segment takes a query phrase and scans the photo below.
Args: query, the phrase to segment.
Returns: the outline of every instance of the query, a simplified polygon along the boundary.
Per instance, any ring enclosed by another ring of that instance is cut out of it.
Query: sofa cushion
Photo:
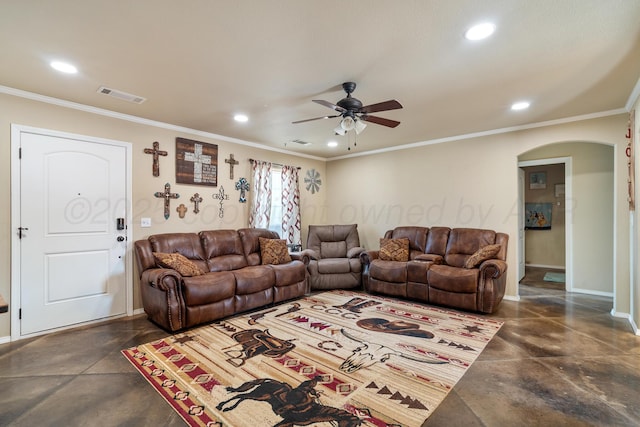
[[[386,261],[392,261],[407,262],[409,259],[409,238],[391,239],[380,238],[380,244],[379,259]]]
[[[259,237],[261,260],[262,265],[272,264],[276,265],[280,264],[284,264],[292,261],[287,249],[286,241],[281,239],[271,239]]]
[[[232,272],[236,280],[236,295],[242,295],[258,293],[269,289],[275,286],[275,273],[273,269],[266,265],[261,265],[257,266],[250,266],[239,270],[235,270]]]
[[[328,242],[322,241],[324,242],[320,242],[320,258],[345,258],[347,255],[347,241],[336,241]]]
[[[487,245],[480,248],[465,261],[464,268],[470,269],[475,267],[484,261],[495,257],[501,249],[501,245],[497,244]]]
[[[381,281],[397,283],[407,282],[407,262],[388,261],[377,259],[370,264],[370,277]]]
[[[248,266],[242,248],[242,243],[238,234],[235,230],[208,230],[199,232],[200,240],[205,253],[210,271],[223,271],[239,269]]]
[[[288,286],[294,284],[299,283],[304,281],[307,273],[305,264],[300,261],[293,261],[287,264],[273,265],[268,266],[275,272],[275,286],[277,287]]]
[[[186,306],[196,306],[209,304],[233,298],[235,294],[236,283],[233,274],[230,272],[225,271],[221,272],[208,273],[195,277],[184,277],[183,292]]]
[[[350,260],[346,258],[331,258],[327,259],[321,259],[317,261],[317,269],[318,273],[323,274],[336,274],[347,273],[351,272],[351,267]]]
[[[484,246],[496,243],[496,233],[492,230],[461,228],[455,228],[450,231],[445,257],[445,261],[447,265],[458,267],[463,267],[467,259],[479,249]]]
[[[157,265],[164,268],[168,268],[176,270],[181,275],[187,277],[203,275],[205,272],[200,269],[197,265],[179,253],[171,253],[171,254],[159,252],[154,252],[153,255],[156,261]]]
[[[261,265],[261,254],[259,238],[261,237],[269,239],[280,239],[278,233],[264,228],[245,228],[237,230],[242,242],[243,252],[249,266]]]
[[[468,269],[443,265],[432,265],[427,272],[427,279],[429,287],[453,293],[475,293],[478,291],[477,287],[479,270],[475,269]]]

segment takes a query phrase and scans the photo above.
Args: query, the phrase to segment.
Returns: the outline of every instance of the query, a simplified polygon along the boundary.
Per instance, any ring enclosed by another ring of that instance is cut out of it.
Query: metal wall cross
[[[234,178],[234,166],[239,164],[239,162],[238,161],[234,159],[234,155],[232,154],[230,154],[230,158],[229,159],[225,159],[225,163],[229,164],[230,166],[230,179],[233,180]]]
[[[163,151],[159,150],[159,142],[155,141],[153,144],[153,148],[145,148],[144,153],[153,155],[153,159],[152,170],[153,176],[158,177],[159,175],[159,156],[166,156],[168,155],[167,151]]]
[[[235,188],[240,191],[240,196],[239,201],[242,203],[246,203],[247,199],[246,198],[246,191],[249,191],[250,187],[250,185],[246,179],[244,178],[240,178],[238,182],[235,183]]]
[[[165,219],[168,219],[170,215],[170,199],[176,199],[180,197],[178,193],[171,193],[170,188],[170,184],[166,183],[164,187],[164,192],[158,192],[154,193],[155,197],[164,199],[164,215]]]
[[[214,194],[213,197],[214,199],[219,200],[219,206],[220,204],[219,213],[219,217],[223,219],[224,213],[223,201],[228,200],[229,200],[229,195],[225,193],[223,186],[220,186],[220,188],[218,194]]]
[[[193,212],[196,214],[200,213],[199,212],[199,205],[203,200],[202,196],[201,198],[199,194],[200,193],[195,193],[190,199],[191,202],[194,203],[194,208]]]

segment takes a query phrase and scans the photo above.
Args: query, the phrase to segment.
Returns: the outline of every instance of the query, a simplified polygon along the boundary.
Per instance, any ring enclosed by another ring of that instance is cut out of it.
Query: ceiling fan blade
[[[302,123],[305,122],[323,119],[327,119],[331,118],[340,117],[340,115],[332,115],[330,116],[325,116],[308,119],[296,121],[292,122],[292,124]]]
[[[404,108],[398,101],[394,100],[387,100],[389,101],[382,102],[361,107],[358,111],[360,113],[369,113],[399,109]]]
[[[322,105],[335,110],[342,113],[347,111],[344,108],[334,104],[327,101],[321,100],[311,100],[314,102]]]
[[[360,119],[368,122],[377,124],[393,128],[397,127],[400,123],[399,121],[392,120],[375,116],[361,115]]]

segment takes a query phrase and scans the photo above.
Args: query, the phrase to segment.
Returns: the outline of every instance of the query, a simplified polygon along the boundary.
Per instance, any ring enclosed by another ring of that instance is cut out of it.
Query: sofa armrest
[[[359,257],[361,253],[365,251],[366,250],[362,247],[354,247],[349,250],[348,251],[346,255],[347,258],[355,258]]]
[[[416,261],[425,261],[432,262],[435,264],[443,264],[444,260],[443,256],[442,256],[438,254],[419,254],[421,255],[417,255],[414,259]]]
[[[305,251],[292,252],[289,254],[292,260],[298,260],[302,262],[307,266],[309,263],[311,258],[309,253],[308,250],[303,250]]]
[[[360,259],[362,264],[365,266],[369,266],[369,265],[373,260],[378,259],[379,253],[379,251],[363,251],[360,255]]]
[[[497,278],[501,277],[507,270],[507,262],[497,259],[490,259],[481,263],[479,267],[480,273],[486,277]]]
[[[140,283],[142,303],[145,311],[150,320],[170,331],[175,331],[185,327],[185,313],[186,309],[182,292],[182,276],[176,271],[172,269],[159,268],[145,270],[141,276]]]

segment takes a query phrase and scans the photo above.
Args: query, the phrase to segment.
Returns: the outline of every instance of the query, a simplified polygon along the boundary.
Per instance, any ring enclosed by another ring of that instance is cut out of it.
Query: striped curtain
[[[251,208],[249,218],[249,227],[254,228],[269,228],[272,193],[271,186],[271,169],[272,165],[270,162],[256,161],[252,161],[252,183],[253,191],[251,191]]]
[[[283,233],[282,238],[286,240],[288,244],[301,244],[301,230],[300,203],[299,180],[297,167],[289,166],[283,166],[281,178],[282,180],[282,227]]]

